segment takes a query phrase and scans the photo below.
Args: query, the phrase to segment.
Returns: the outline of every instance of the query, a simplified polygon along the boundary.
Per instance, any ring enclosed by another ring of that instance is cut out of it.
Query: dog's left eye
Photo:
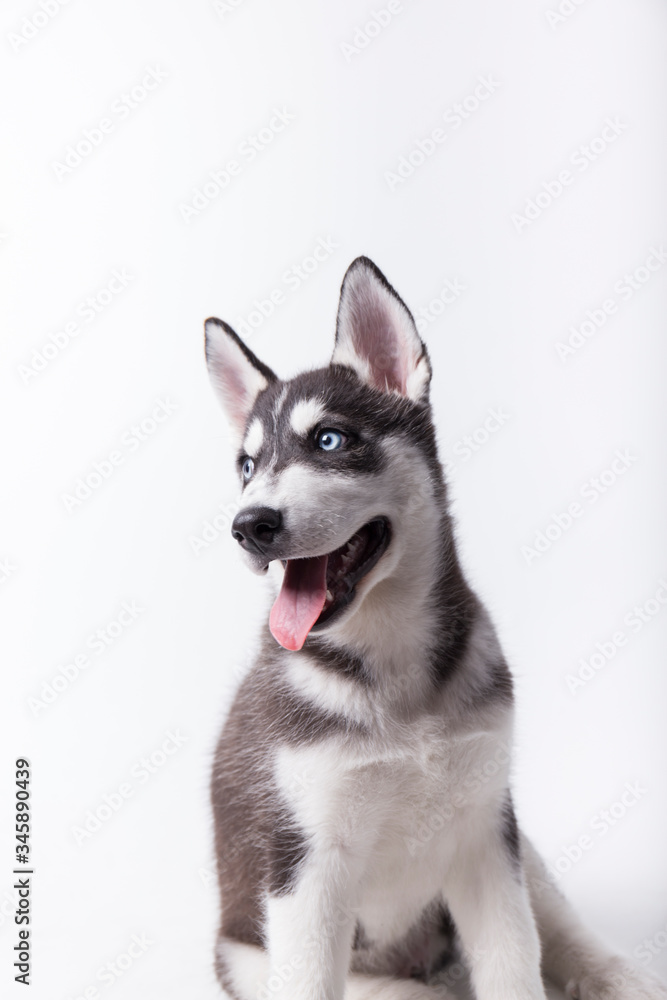
[[[250,479],[254,471],[254,461],[249,457],[244,460],[242,467],[242,473],[243,477],[246,481]]]
[[[345,435],[338,431],[330,429],[326,429],[319,433],[317,439],[317,446],[321,449],[327,451],[331,451],[339,449],[346,441]]]

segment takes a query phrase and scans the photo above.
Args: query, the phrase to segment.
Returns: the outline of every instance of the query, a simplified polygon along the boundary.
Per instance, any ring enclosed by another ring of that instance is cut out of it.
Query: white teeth
[[[330,589],[327,589],[326,594],[326,599],[330,601],[333,601],[333,595]]]

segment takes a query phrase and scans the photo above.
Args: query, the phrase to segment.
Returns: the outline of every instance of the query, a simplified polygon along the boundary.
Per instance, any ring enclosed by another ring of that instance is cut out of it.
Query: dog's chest
[[[370,884],[377,877],[382,883],[389,870],[392,882],[415,878],[422,866],[431,885],[435,867],[444,871],[456,847],[456,842],[474,814],[506,788],[508,756],[502,731],[449,734],[441,720],[429,718],[396,729],[392,735],[370,739],[352,736],[332,738],[311,746],[283,748],[276,755],[276,775],[281,794],[287,798],[293,815],[316,849],[334,845],[365,859],[365,876]]]
[[[332,853],[344,856],[344,866],[352,875],[348,900],[367,936],[380,948],[402,939],[419,923],[430,904],[446,895],[447,877],[459,845],[485,822],[488,802],[500,802],[507,784],[508,757],[505,732],[472,731],[451,735],[440,720],[430,718],[398,730],[392,737],[370,740],[349,736],[329,739],[311,746],[283,748],[276,754],[276,775],[282,795],[289,801],[291,812],[308,839],[310,872],[315,881],[326,872]]]

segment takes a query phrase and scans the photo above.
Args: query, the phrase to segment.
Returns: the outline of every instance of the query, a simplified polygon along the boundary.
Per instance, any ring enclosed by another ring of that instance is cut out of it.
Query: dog
[[[254,665],[238,689],[218,745],[213,769],[212,798],[222,914],[215,969],[223,989],[235,1000],[428,1000],[451,997],[448,963],[465,968],[477,1000],[545,1000],[543,974],[577,1000],[667,1000],[667,990],[653,977],[610,952],[584,927],[553,883],[533,846],[518,829],[509,784],[513,707],[512,679],[489,616],[464,577],[457,553],[429,400],[432,364],[407,306],[372,261],[361,256],[350,265],[342,282],[331,365],[282,381],[262,363],[227,324],[213,317],[205,322],[207,368],[238,442],[237,468],[243,494],[231,529],[252,571],[277,575],[278,590]]]

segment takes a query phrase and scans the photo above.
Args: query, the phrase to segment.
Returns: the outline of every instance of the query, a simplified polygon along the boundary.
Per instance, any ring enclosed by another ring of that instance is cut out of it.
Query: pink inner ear
[[[240,431],[244,430],[252,401],[243,373],[233,362],[218,369],[218,378],[226,403],[229,417]]]
[[[372,308],[363,310],[353,323],[353,342],[355,350],[369,362],[372,384],[377,388],[387,391],[394,390],[407,395],[407,382],[409,374],[416,366],[418,358],[397,332],[390,312],[379,303],[374,301]]]

